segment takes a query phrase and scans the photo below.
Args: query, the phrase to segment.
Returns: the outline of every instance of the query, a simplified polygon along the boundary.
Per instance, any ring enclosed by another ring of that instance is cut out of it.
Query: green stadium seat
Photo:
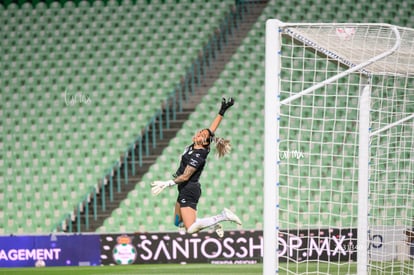
[[[198,0],[189,2],[169,0],[156,2],[143,0],[105,1],[52,2],[49,9],[44,1],[39,1],[34,8],[31,4],[0,6],[0,21],[3,37],[0,45],[4,51],[0,60],[8,76],[0,80],[5,92],[0,95],[3,121],[0,127],[11,139],[2,140],[2,155],[0,163],[0,180],[14,178],[7,172],[10,164],[21,182],[32,179],[34,197],[42,201],[44,192],[53,192],[52,184],[66,183],[66,192],[52,193],[60,203],[54,210],[37,213],[45,206],[35,207],[37,214],[48,218],[17,221],[24,224],[19,225],[12,221],[10,227],[0,228],[0,233],[7,231],[31,232],[35,229],[37,233],[49,231],[54,224],[85,195],[85,191],[100,178],[108,167],[135,137],[137,132],[153,115],[159,103],[166,97],[202,46],[234,1],[207,2]],[[264,21],[270,17],[292,22],[296,20],[313,21],[339,20],[342,15],[345,22],[352,19],[372,21],[383,20],[391,23],[395,20],[412,24],[406,0],[399,5],[361,2],[356,10],[347,9],[355,3],[349,0],[338,5],[327,1],[315,2],[309,5],[297,5],[293,8],[271,1],[206,98],[181,131],[165,150],[156,167],[143,177],[144,183],[160,176],[168,177],[177,164],[179,153],[177,147],[187,145],[189,132],[209,124],[217,98],[230,93],[239,98],[240,109],[229,114],[219,131],[234,142],[233,154],[218,162],[210,161],[205,172],[206,192],[211,192],[225,181],[230,182],[227,192],[238,194],[229,198],[221,196],[216,206],[209,196],[203,197],[203,206],[216,207],[230,206],[234,208],[242,202],[262,201],[262,183],[263,127],[263,60],[264,46],[262,42]],[[174,204],[175,190],[171,190],[158,203],[161,217],[168,217],[167,221],[154,219],[146,225],[146,215],[141,205],[134,205],[136,213],[143,213],[142,217],[128,216],[122,210],[124,222],[111,216],[102,228],[109,231],[126,230],[172,230],[171,214],[167,207]],[[257,203],[246,209],[239,209],[248,228],[261,228],[261,203]],[[63,92],[68,88],[73,92],[84,92],[92,97],[92,105],[65,106]],[[256,159],[248,165],[231,166],[229,172],[223,172],[215,179],[215,170],[228,161],[240,157],[240,164]],[[132,202],[144,197],[147,208],[156,203],[137,187]],[[127,109],[129,116],[119,116],[117,111],[131,105],[145,104],[148,108]],[[333,162],[352,168],[356,165],[351,158],[346,156]],[[325,150],[319,145],[312,145],[313,158]],[[305,223],[321,222],[311,215],[303,218]],[[27,160],[20,151],[30,148],[31,160]],[[37,175],[31,178],[29,174],[19,171],[25,166]],[[21,87],[25,88],[26,98],[14,98],[13,95],[20,94]],[[240,187],[255,195],[250,198],[246,194],[235,192]],[[26,105],[29,111],[16,114],[12,111]],[[11,163],[7,160],[10,152],[20,155]],[[290,218],[282,214],[286,222],[298,222],[299,216]],[[238,130],[238,136],[224,129],[231,128]],[[351,125],[334,125],[346,131]],[[10,202],[19,203],[22,198],[12,197]],[[139,98],[155,98],[151,101],[135,101]],[[332,177],[339,178],[338,171],[331,170]],[[15,147],[15,139],[19,135],[20,146]],[[105,119],[97,120],[105,109]],[[31,74],[20,75],[23,68]],[[338,142],[346,136],[334,136]],[[338,12],[328,12],[327,5]],[[0,202],[0,209],[10,205]],[[112,136],[106,135],[109,128],[113,131]],[[57,169],[49,164],[50,160],[56,164]],[[332,124],[326,123],[324,127],[333,128]],[[309,131],[300,131],[304,135],[310,135]],[[297,83],[294,90],[303,88]],[[131,90],[127,96],[135,100],[127,98],[125,90]],[[147,49],[145,45],[158,49]],[[388,10],[384,16],[382,9]],[[124,204],[125,209],[132,207]]]

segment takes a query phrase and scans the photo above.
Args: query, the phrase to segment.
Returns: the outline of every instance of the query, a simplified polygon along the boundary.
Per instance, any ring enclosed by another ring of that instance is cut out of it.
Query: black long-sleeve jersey
[[[188,181],[189,182],[198,182],[202,172],[206,163],[206,159],[208,155],[210,150],[208,148],[198,149],[194,149],[194,144],[191,144],[191,145],[185,148],[184,152],[181,157],[180,165],[175,175],[176,176],[182,175],[187,165],[194,167],[196,170],[193,175],[192,175]]]

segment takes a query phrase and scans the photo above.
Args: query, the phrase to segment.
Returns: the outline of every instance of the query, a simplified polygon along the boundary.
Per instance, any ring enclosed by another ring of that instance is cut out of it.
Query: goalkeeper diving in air
[[[241,225],[240,219],[232,212],[228,209],[224,209],[221,214],[214,216],[203,218],[197,218],[197,206],[201,193],[201,187],[199,179],[206,163],[207,157],[210,151],[210,146],[213,142],[216,148],[218,157],[222,157],[231,150],[230,141],[215,136],[215,132],[219,126],[223,118],[225,113],[234,103],[233,97],[228,100],[223,98],[219,112],[211,124],[209,128],[203,129],[196,133],[192,139],[192,144],[187,147],[182,155],[179,167],[174,175],[174,179],[163,181],[153,181],[151,191],[153,195],[157,195],[168,187],[177,186],[178,190],[178,197],[175,205],[174,218],[174,224],[178,227],[184,226],[189,234],[191,234],[213,226],[217,234],[222,237],[224,233],[220,222],[225,221],[230,221]]]

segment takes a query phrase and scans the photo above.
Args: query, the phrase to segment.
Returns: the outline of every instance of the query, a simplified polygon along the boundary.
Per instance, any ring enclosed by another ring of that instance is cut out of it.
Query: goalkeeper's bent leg
[[[241,222],[239,218],[233,213],[229,210],[225,208],[221,214],[214,216],[200,219],[196,219],[196,221],[187,229],[187,233],[191,233],[189,234],[195,233],[201,230],[212,226],[215,225],[220,222],[225,221],[231,221],[241,225]]]
[[[201,230],[212,226],[223,220],[221,215],[222,214],[211,217],[210,217],[198,219],[187,229],[187,233],[193,234]]]

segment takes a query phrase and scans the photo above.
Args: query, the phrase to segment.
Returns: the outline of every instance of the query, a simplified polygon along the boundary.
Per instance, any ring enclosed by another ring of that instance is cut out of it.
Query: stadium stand
[[[69,215],[73,220],[82,201],[95,199],[100,187],[99,182],[107,180],[106,175],[121,166],[119,159],[152,120],[199,53],[235,1],[143,1],[35,1],[29,2],[9,0],[0,5],[1,52],[0,57],[0,127],[2,134],[0,138],[0,234],[42,233],[56,230],[56,226]],[[150,196],[149,183],[155,179],[169,178],[178,163],[178,156],[195,130],[207,126],[217,107],[217,102],[223,95],[234,96],[239,106],[227,114],[218,135],[232,139],[233,153],[218,161],[211,157],[202,179],[204,186],[199,216],[221,211],[224,206],[240,213],[246,229],[262,229],[263,145],[264,25],[266,18],[278,18],[283,21],[383,22],[412,27],[414,20],[410,1],[389,2],[385,1],[336,1],[294,1],[290,3],[272,0],[233,57],[195,111],[128,196],[98,230],[100,232],[173,230],[172,214],[176,191],[170,190],[157,199]]]
[[[1,47],[4,51],[1,56],[2,72],[2,131],[6,133],[2,153],[2,188],[23,188],[29,186],[36,190],[35,197],[48,204],[40,212],[45,223],[34,227],[23,220],[11,219],[12,209],[21,207],[21,202],[32,201],[33,192],[9,192],[2,190],[9,199],[3,201],[2,209],[8,204],[8,215],[3,216],[5,227],[1,227],[1,233],[48,232],[75,207],[117,161],[122,153],[155,115],[191,62],[225,13],[232,1],[213,2],[205,4],[201,1],[161,3],[138,3],[126,2],[121,5],[116,1],[70,1],[54,2],[38,2],[35,6],[25,3],[20,7],[13,2],[2,8],[1,32],[2,36]],[[164,18],[170,18],[170,12],[176,14],[171,25],[164,24]],[[159,31],[158,26],[165,26],[165,30]],[[24,211],[29,215],[33,207]]]
[[[214,113],[217,99],[224,95],[236,96],[238,106],[227,116],[218,134],[231,139],[234,147],[232,153],[223,160],[218,161],[211,159],[205,169],[202,180],[204,184],[203,195],[199,212],[200,216],[213,214],[220,211],[224,207],[229,207],[241,214],[244,229],[262,229],[263,177],[262,161],[263,157],[263,137],[264,77],[264,46],[262,42],[264,35],[264,23],[267,18],[279,18],[283,21],[310,21],[319,22],[336,20],[340,21],[367,22],[384,22],[409,26],[410,13],[397,7],[393,7],[403,16],[399,19],[378,17],[380,10],[370,11],[371,17],[358,17],[353,2],[344,3],[330,10],[325,7],[331,4],[326,1],[285,6],[278,1],[270,1],[263,13],[227,66],[214,86],[174,139],[155,164],[137,185],[134,194],[139,194],[122,203],[115,213],[105,221],[99,232],[112,231],[116,232],[174,230],[172,214],[176,191],[170,190],[160,198],[153,198],[142,190],[149,189],[149,182],[158,179],[169,178],[177,165],[180,151],[190,140],[192,129],[205,128]],[[335,226],[350,224],[351,214],[355,209],[348,205],[343,206],[333,203],[327,206],[336,213],[344,213],[340,219],[329,222]],[[288,218],[285,213],[283,219],[294,223],[299,217],[304,218],[303,222],[313,223],[312,217],[293,216]],[[369,10],[369,3],[364,1],[358,9]],[[339,18],[333,11],[343,11],[344,16]],[[298,213],[302,207],[312,207],[312,205],[298,205]],[[317,189],[320,182],[313,182],[313,189]],[[225,224],[227,230],[237,226]],[[131,223],[131,214],[136,221]],[[325,196],[331,196],[330,192],[326,192]],[[288,194],[293,197],[300,194]],[[149,208],[155,211],[144,211]],[[345,127],[345,125],[339,125],[335,127]],[[341,188],[351,188],[350,185]],[[343,159],[347,161],[346,155]],[[282,188],[282,192],[287,192]]]

